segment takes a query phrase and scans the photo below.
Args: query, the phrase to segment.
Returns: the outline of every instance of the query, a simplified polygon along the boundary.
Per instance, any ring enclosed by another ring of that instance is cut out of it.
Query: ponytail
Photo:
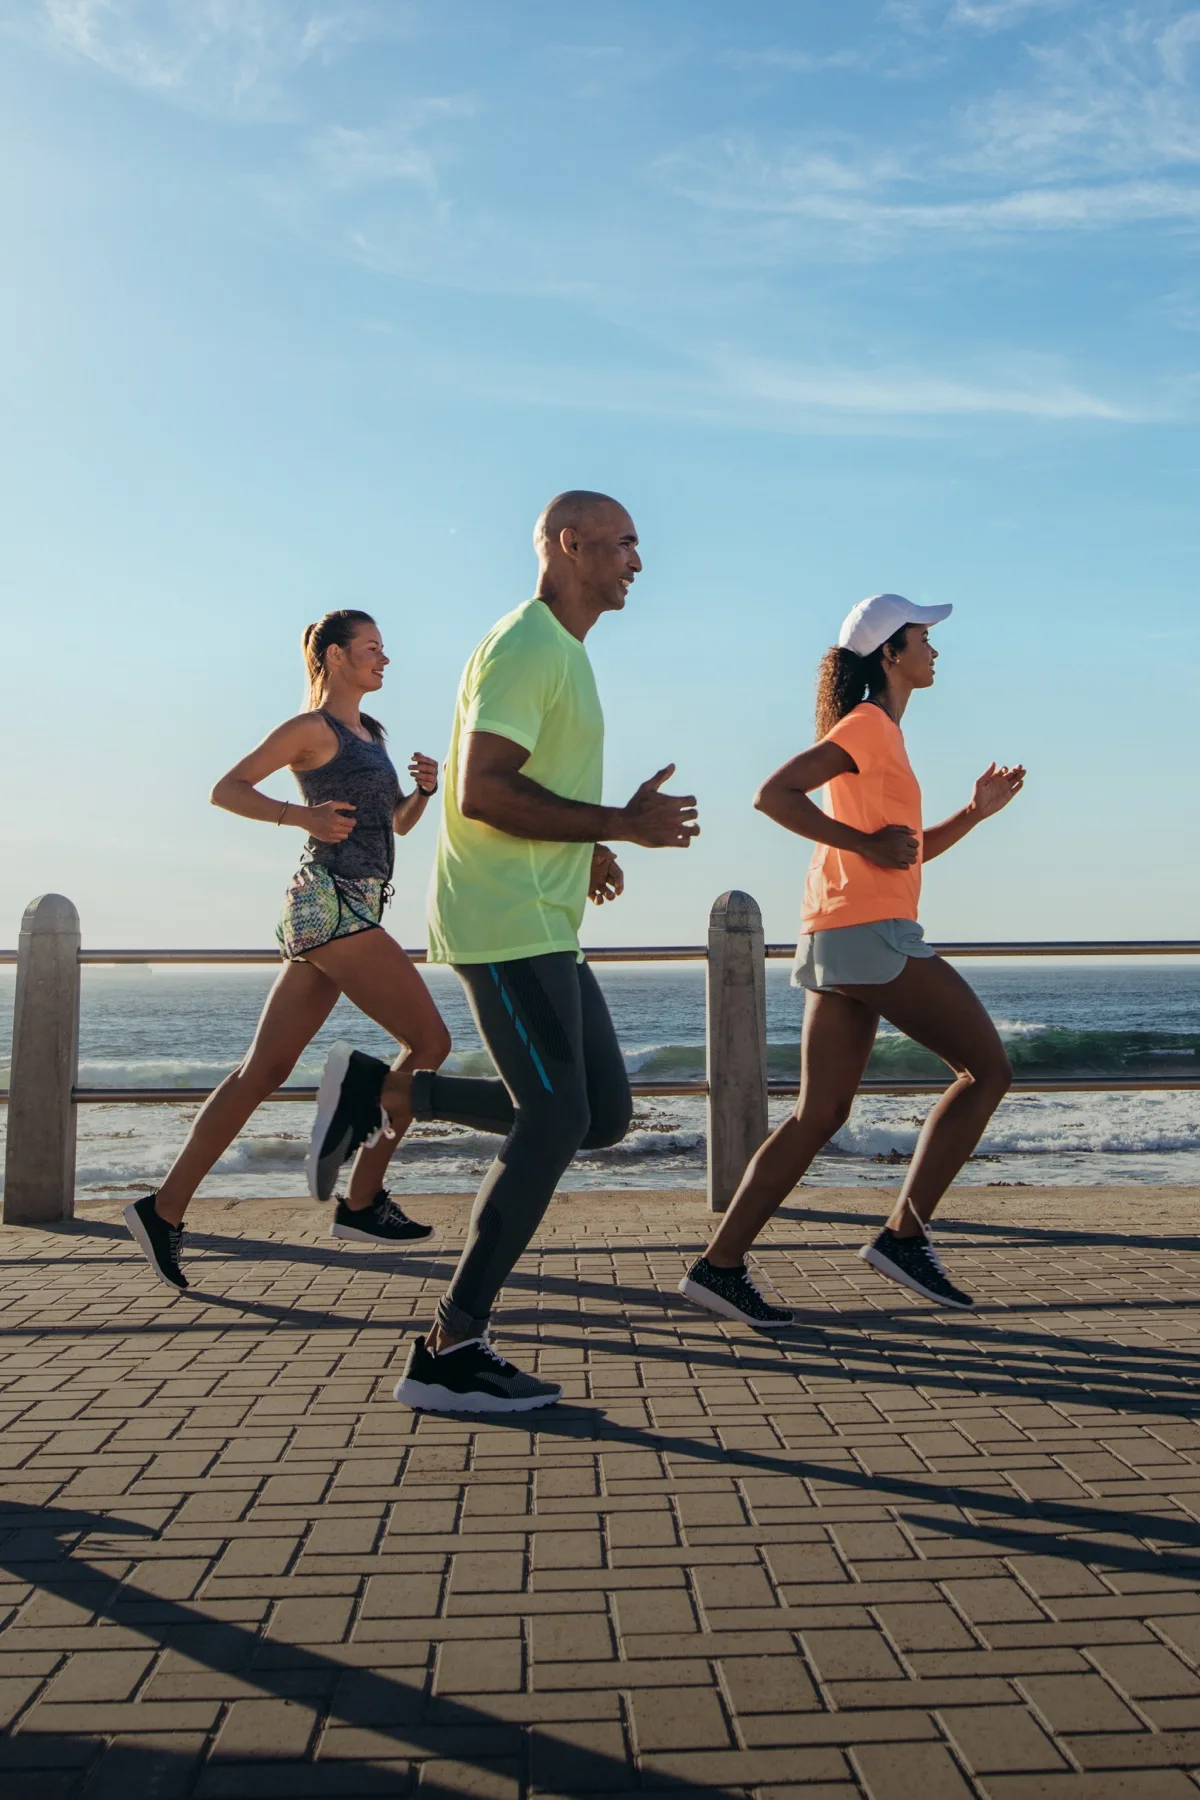
[[[306,708],[311,711],[321,710],[328,688],[326,658],[329,647],[335,644],[343,648],[348,646],[360,625],[376,623],[370,614],[356,609],[340,609],[328,613],[305,628],[302,638],[302,652],[307,680]],[[360,711],[359,718],[375,741],[381,744],[385,741],[386,733],[381,723]]]
[[[835,725],[865,699],[873,699],[887,689],[883,652],[885,645],[881,646],[864,657],[842,646],[830,647],[823,656],[818,669],[816,699],[816,735],[819,742]],[[905,647],[908,626],[902,626],[886,640],[886,645],[899,652]]]

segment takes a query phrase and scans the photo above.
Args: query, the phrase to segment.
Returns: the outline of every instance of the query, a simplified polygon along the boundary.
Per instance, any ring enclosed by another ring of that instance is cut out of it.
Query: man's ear
[[[560,547],[566,555],[573,556],[577,553],[579,546],[579,536],[576,528],[572,526],[563,527],[559,537]]]

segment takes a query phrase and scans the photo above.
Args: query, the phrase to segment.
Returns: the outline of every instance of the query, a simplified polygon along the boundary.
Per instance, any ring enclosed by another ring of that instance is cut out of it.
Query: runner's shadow
[[[1110,1245],[1116,1250],[1135,1248],[1177,1250],[1183,1252],[1200,1251],[1200,1235],[1192,1233],[1179,1236],[1147,1233],[1106,1231],[1102,1229],[988,1223],[938,1216],[933,1220],[938,1237],[966,1236],[1008,1240],[1015,1243],[1025,1241],[1046,1244],[1079,1244],[1102,1248]],[[790,1204],[778,1210],[774,1218],[802,1223],[806,1222],[848,1224],[869,1230],[874,1221],[871,1216],[850,1212],[809,1207],[802,1204]],[[827,1247],[816,1243],[813,1248]],[[763,1248],[779,1247],[768,1244]]]
[[[384,1762],[428,1761],[436,1765],[422,1776],[421,1791],[435,1794],[484,1792],[497,1758],[518,1759],[521,1791],[630,1793],[639,1779],[630,1761],[551,1734],[539,1726],[520,1727],[465,1700],[432,1695],[424,1671],[416,1681],[339,1661],[335,1653],[258,1636],[258,1628],[215,1617],[200,1606],[162,1597],[87,1560],[90,1537],[100,1540],[91,1555],[109,1555],[111,1539],[135,1557],[138,1542],[158,1543],[162,1536],[141,1523],[74,1509],[0,1505],[0,1565],[19,1582],[76,1605],[84,1588],[88,1605],[99,1617],[134,1630],[154,1650],[175,1649],[209,1670],[238,1674],[258,1695],[295,1699],[298,1672],[313,1678],[305,1691],[318,1712],[309,1745],[330,1725],[368,1728],[381,1744],[375,1759],[354,1765],[352,1781],[343,1778],[344,1765],[326,1763],[324,1780],[313,1766],[311,1749],[296,1756],[248,1755],[243,1766],[231,1755],[205,1775],[203,1792],[230,1797],[262,1793],[396,1795],[409,1784]],[[56,1767],[93,1765],[88,1793],[98,1788],[147,1795],[193,1793],[189,1772],[198,1766],[203,1748],[177,1752],[148,1743],[105,1746],[97,1734],[22,1735],[18,1718],[0,1752],[0,1768],[45,1769],[48,1757],[57,1755]],[[438,1761],[471,1765],[481,1773],[446,1789],[436,1780]],[[654,1787],[668,1792],[695,1793],[695,1786],[655,1770]],[[292,1775],[293,1785],[278,1785],[283,1769]]]
[[[1102,1502],[1028,1501],[997,1489],[976,1489],[963,1482],[923,1480],[895,1473],[869,1474],[841,1463],[824,1464],[796,1457],[781,1449],[777,1454],[738,1448],[617,1422],[572,1403],[569,1408],[552,1407],[538,1412],[534,1423],[528,1415],[483,1414],[489,1428],[636,1449],[730,1470],[745,1469],[774,1476],[791,1475],[799,1480],[870,1497],[871,1504],[888,1506],[926,1529],[969,1540],[992,1542],[1002,1535],[1022,1552],[1131,1572],[1184,1572],[1200,1579],[1200,1539],[1195,1520],[1156,1513],[1114,1512]],[[1072,1541],[1071,1533],[1145,1536],[1179,1547],[1165,1556],[1148,1548]],[[949,1503],[984,1515],[979,1522],[947,1520],[942,1514]],[[931,1516],[908,1511],[909,1506],[933,1506]]]

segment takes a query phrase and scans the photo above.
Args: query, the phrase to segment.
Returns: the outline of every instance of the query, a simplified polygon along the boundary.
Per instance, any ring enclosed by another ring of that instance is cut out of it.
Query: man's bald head
[[[602,516],[613,512],[624,513],[625,509],[610,496],[592,490],[568,490],[553,498],[543,510],[535,526],[534,543],[540,559],[546,561],[547,552],[560,544],[562,531],[572,529],[587,536]]]
[[[550,602],[564,619],[568,613],[579,621],[623,608],[627,592],[641,567],[636,529],[627,510],[612,497],[592,490],[568,490],[554,497],[544,509],[535,528],[534,541],[540,567],[538,597]]]

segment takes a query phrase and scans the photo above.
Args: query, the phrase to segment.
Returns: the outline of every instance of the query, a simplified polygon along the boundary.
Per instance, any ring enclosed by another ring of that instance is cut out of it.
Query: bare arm
[[[459,781],[458,804],[463,816],[518,838],[563,843],[594,843],[603,838],[623,839],[649,847],[687,847],[697,833],[695,797],[665,795],[658,788],[675,770],[671,764],[639,787],[625,808],[578,802],[555,794],[521,772],[530,752],[511,740],[492,732],[477,731],[468,733]]]
[[[330,801],[316,807],[275,799],[260,791],[258,784],[283,767],[317,767],[326,759],[328,727],[316,715],[303,714],[284,723],[216,782],[210,796],[211,803],[239,816],[267,823],[295,826],[324,842],[342,842],[354,828],[354,807],[339,801]]]
[[[393,828],[396,835],[403,836],[408,834],[420,820],[429,801],[437,789],[439,768],[436,760],[420,752],[414,752],[407,771],[414,782],[414,791],[402,797],[393,813]]]
[[[972,800],[956,813],[937,825],[928,828],[924,836],[923,862],[927,862],[955,845],[984,819],[1003,809],[1023,787],[1026,771],[1023,766],[997,768],[993,762],[976,782]]]
[[[755,797],[755,808],[786,829],[811,840],[861,855],[882,868],[907,868],[916,861],[919,845],[915,834],[907,824],[889,824],[870,835],[833,819],[807,797],[810,791],[824,787],[834,776],[858,773],[857,765],[842,746],[824,741],[788,761],[764,782]]]

